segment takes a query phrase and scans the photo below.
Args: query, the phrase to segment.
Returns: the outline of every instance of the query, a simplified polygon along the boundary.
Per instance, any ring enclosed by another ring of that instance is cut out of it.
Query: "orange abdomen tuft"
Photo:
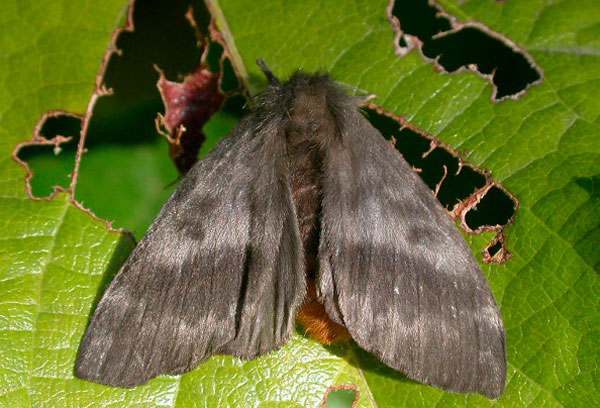
[[[314,280],[307,277],[307,297],[304,304],[300,308],[297,317],[307,334],[312,338],[324,344],[329,344],[335,341],[350,338],[350,335],[346,328],[330,319],[326,312],[324,305],[316,299],[316,292]]]

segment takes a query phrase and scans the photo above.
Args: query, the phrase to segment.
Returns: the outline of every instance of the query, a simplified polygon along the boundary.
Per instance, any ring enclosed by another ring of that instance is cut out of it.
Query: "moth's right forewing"
[[[405,373],[411,378],[449,390],[461,392],[478,392],[493,398],[498,397],[504,389],[506,365],[504,330],[500,314],[487,281],[468,246],[453,222],[432,193],[408,164],[370,124],[356,111],[346,111],[341,124],[341,140],[328,148],[324,166],[321,244],[319,249],[320,271],[318,284],[321,297],[331,317],[342,322],[359,345],[377,356],[388,365]]]
[[[77,377],[113,386],[132,387],[161,374],[187,372],[214,353],[225,353],[251,358],[276,348],[289,338],[294,326],[294,315],[304,295],[304,276],[301,247],[291,195],[286,180],[285,167],[279,165],[282,154],[272,131],[257,132],[250,117],[241,122],[232,133],[196,164],[169,198],[149,229],[106,291],[98,306],[81,343],[76,362]]]

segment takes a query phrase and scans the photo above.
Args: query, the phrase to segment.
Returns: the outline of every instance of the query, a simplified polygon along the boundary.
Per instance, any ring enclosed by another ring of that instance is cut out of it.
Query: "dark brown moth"
[[[477,392],[494,399],[503,393],[506,369],[505,334],[499,310],[488,284],[469,247],[443,207],[406,161],[359,112],[359,99],[345,94],[327,74],[295,72],[288,81],[279,82],[262,64],[271,84],[255,98],[256,108],[187,173],[104,294],[79,347],[75,370],[77,377],[113,386],[133,387],[161,374],[187,372],[214,354],[229,354],[249,360],[279,347],[290,339],[298,313],[310,334],[327,342],[349,334],[361,347],[412,379],[454,392]],[[327,317],[317,317],[321,309]]]

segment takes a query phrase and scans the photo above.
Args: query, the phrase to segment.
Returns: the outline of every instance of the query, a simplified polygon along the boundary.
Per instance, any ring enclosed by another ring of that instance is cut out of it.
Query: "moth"
[[[286,81],[280,81],[258,60],[271,84],[254,98],[255,109],[192,168],[172,194],[103,295],[80,344],[74,373],[80,378],[117,387],[134,387],[164,373],[178,374],[189,371],[216,353],[251,359],[274,350],[291,338],[297,316],[310,335],[326,342],[349,336],[362,348],[378,357],[383,363],[417,381],[455,392],[475,392],[497,399],[504,390],[506,367],[505,333],[499,309],[479,265],[452,219],[408,163],[359,112],[360,98],[346,94],[327,74],[296,72]]]

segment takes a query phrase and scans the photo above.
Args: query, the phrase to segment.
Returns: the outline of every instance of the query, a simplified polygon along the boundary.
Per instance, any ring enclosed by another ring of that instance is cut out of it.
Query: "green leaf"
[[[210,1],[220,28],[224,30],[242,78],[254,93],[266,84],[254,60],[262,56],[276,75],[284,77],[297,68],[330,70],[335,79],[377,94],[379,103],[466,154],[465,159],[490,171],[520,202],[515,221],[505,232],[512,257],[507,263],[482,265],[500,305],[507,331],[508,379],[505,394],[495,402],[476,395],[453,394],[414,382],[376,362],[374,358],[347,343],[327,348],[298,334],[281,350],[249,362],[219,355],[183,376],[164,376],[129,391],[81,381],[73,376],[73,364],[80,338],[103,289],[134,245],[129,236],[107,229],[104,223],[78,208],[66,192],[48,200],[32,201],[24,191],[25,170],[10,157],[17,143],[30,139],[37,121],[50,108],[85,114],[112,30],[124,23],[123,1],[79,2],[8,3],[0,9],[0,51],[5,60],[0,66],[0,251],[0,406],[318,406],[330,385],[356,384],[360,390],[359,406],[599,406],[600,294],[598,276],[600,269],[600,154],[599,135],[600,45],[599,39],[600,4],[593,0],[567,0],[553,4],[536,0],[504,2],[444,0],[439,3],[460,21],[477,21],[506,36],[527,51],[544,72],[543,83],[531,86],[521,98],[492,103],[490,82],[469,71],[449,75],[438,71],[414,49],[402,58],[394,54],[392,30],[386,16],[387,1],[349,0],[334,2]],[[138,229],[146,225],[167,192],[156,193],[170,177],[156,176],[153,186],[130,192],[137,200],[148,199],[142,220],[135,220],[136,212],[87,186],[85,205],[95,211],[97,205],[119,224]],[[165,145],[154,141],[156,149],[124,144],[88,160],[83,155],[82,170],[96,168],[87,177],[109,166],[116,176],[121,168],[135,181],[133,166],[160,176],[168,167],[142,158],[124,164],[131,152],[166,150]],[[468,237],[475,254],[490,240],[489,234]],[[123,160],[110,160],[115,150]]]

